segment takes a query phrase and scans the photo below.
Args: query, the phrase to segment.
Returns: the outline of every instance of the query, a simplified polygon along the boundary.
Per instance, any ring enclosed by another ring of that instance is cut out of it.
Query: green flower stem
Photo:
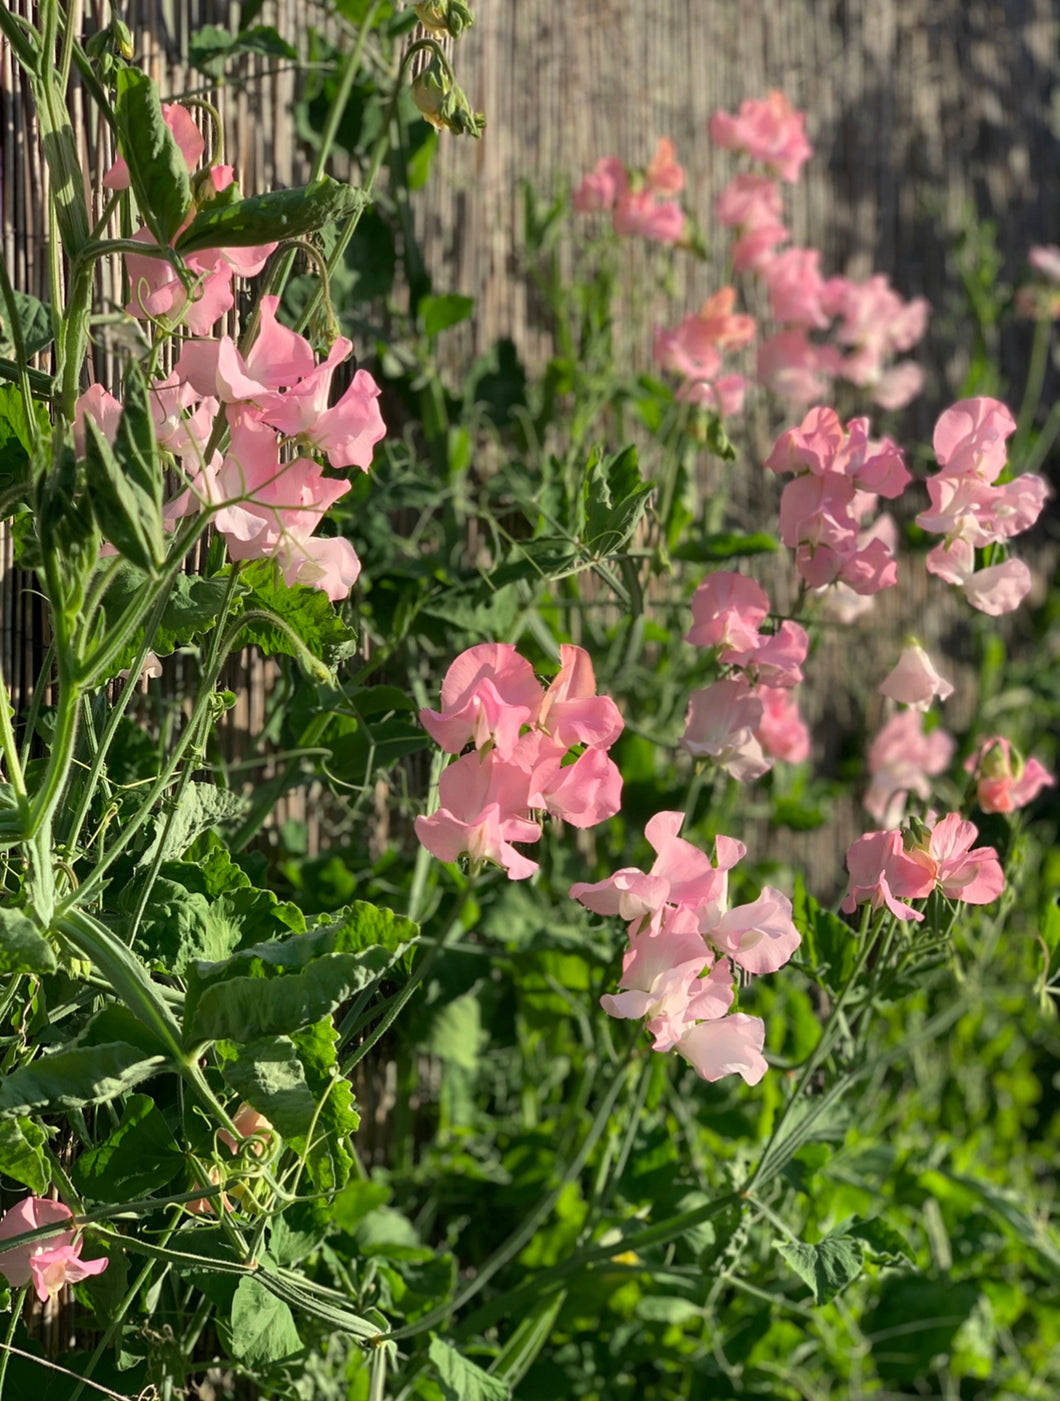
[[[1024,464],[1024,470],[1030,473],[1037,472],[1048,455],[1060,429],[1060,399],[1052,407],[1044,425],[1028,454]]]
[[[3,757],[4,771],[14,793],[21,813],[25,813],[27,802],[27,789],[12,721],[14,712],[9,699],[9,693],[2,670],[2,658],[0,658],[0,753]]]
[[[620,1092],[626,1082],[629,1067],[627,1062],[618,1068],[577,1153],[568,1165],[557,1184],[524,1219],[520,1226],[489,1258],[478,1271],[473,1279],[448,1302],[437,1307],[410,1324],[387,1335],[389,1340],[397,1341],[419,1335],[455,1314],[480,1292],[494,1275],[516,1257],[552,1213],[562,1193],[568,1185],[579,1177],[606,1128]]]
[[[218,641],[218,635],[229,610],[238,578],[238,570],[233,569],[218,618],[214,642],[203,670],[199,691],[192,713],[164,768],[152,785],[139,809],[123,826],[121,834],[84,880],[78,890],[61,905],[60,913],[64,915],[83,902],[99,886],[106,872],[151,815],[154,804],[169,786],[178,766],[188,751],[208,727],[216,682],[228,652]]]
[[[870,938],[870,927],[873,911],[871,905],[867,903],[864,909],[858,937],[859,947],[850,975],[836,998],[817,1044],[806,1060],[794,1087],[775,1124],[765,1149],[745,1185],[744,1190],[749,1193],[763,1175],[774,1151],[781,1144],[783,1132],[812,1077],[830,1052],[838,1035],[842,1034],[841,1014],[859,979],[875,940],[875,931]]]
[[[1049,345],[1052,335],[1052,322],[1043,318],[1036,321],[1027,380],[1018,416],[1016,433],[1010,454],[1014,459],[1022,454],[1022,450],[1027,444],[1040,401],[1048,364]]]
[[[11,1303],[11,1314],[5,1337],[3,1350],[0,1354],[0,1396],[2,1396],[5,1377],[13,1340],[21,1315],[27,1292],[27,1287],[23,1287],[15,1291]]]
[[[121,1301],[115,1317],[111,1320],[87,1362],[82,1373],[84,1380],[80,1381],[70,1394],[67,1401],[78,1401],[86,1385],[90,1385],[88,1380],[119,1330],[123,1327],[126,1315],[135,1302],[140,1291],[147,1283],[155,1269],[155,1261],[149,1261],[141,1270]],[[160,1283],[172,1266],[167,1262],[160,1271],[158,1277]],[[169,1239],[176,1227],[175,1222],[163,1239],[163,1243]]]
[[[31,77],[35,76],[38,68],[39,36],[22,17],[12,14],[6,6],[0,6],[0,31],[11,47],[13,55]]]

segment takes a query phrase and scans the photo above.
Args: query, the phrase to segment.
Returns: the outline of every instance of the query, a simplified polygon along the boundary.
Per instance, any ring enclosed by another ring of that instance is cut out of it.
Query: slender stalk
[[[3,1386],[13,1340],[21,1314],[27,1291],[26,1286],[14,1292],[11,1302],[11,1315],[4,1342],[4,1348],[0,1356],[0,1397],[3,1393]]]

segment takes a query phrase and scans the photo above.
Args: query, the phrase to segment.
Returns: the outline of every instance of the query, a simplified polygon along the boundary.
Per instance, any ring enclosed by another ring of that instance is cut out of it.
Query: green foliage
[[[146,74],[127,66],[117,71],[116,127],[121,152],[128,166],[131,187],[143,218],[158,245],[171,245],[193,202],[187,165],[172,133],[164,120],[157,86]]]
[[[252,246],[310,235],[328,225],[346,219],[365,206],[366,197],[363,191],[325,176],[303,187],[240,198],[234,186],[200,209],[176,241],[176,251],[185,256],[211,248]]]
[[[232,59],[245,54],[256,54],[291,59],[297,59],[297,50],[282,37],[273,26],[253,25],[234,34],[218,25],[206,25],[195,32],[189,45],[189,56],[194,67],[210,78],[221,78],[227,66]]]

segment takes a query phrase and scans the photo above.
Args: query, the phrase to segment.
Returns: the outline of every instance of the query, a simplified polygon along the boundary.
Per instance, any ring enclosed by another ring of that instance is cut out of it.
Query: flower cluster
[[[750,343],[755,337],[755,322],[750,316],[733,313],[737,291],[728,285],[705,302],[699,313],[687,316],[674,330],[657,330],[653,350],[653,359],[663,369],[680,377],[682,382],[677,394],[678,400],[705,405],[723,417],[742,411],[747,382],[744,376],[732,373],[722,375],[722,351],[737,349]]]
[[[686,230],[686,217],[679,202],[674,198],[684,188],[685,172],[676,159],[673,144],[666,138],[660,138],[652,160],[643,172],[631,171],[615,157],[605,157],[584,177],[572,196],[573,208],[582,213],[610,213],[615,233],[621,236],[640,236],[666,245],[681,242]]]
[[[728,909],[728,873],[747,852],[741,842],[718,835],[713,860],[679,835],[684,815],[667,811],[654,815],[644,833],[658,856],[648,873],[629,867],[596,884],[573,884],[569,894],[596,914],[618,915],[628,922],[629,937],[618,993],[605,995],[600,1003],[612,1017],[645,1020],[656,1051],[676,1050],[708,1082],[738,1072],[748,1084],[757,1084],[768,1068],[762,1053],[765,1029],[761,1019],[739,1013],[727,1015],[734,999],[733,962],[750,974],[772,973],[788,961],[801,941],[791,918],[791,901],[768,886],[754,903]]]
[[[516,850],[512,842],[529,843],[539,840],[541,829],[533,814],[546,811],[580,828],[592,826],[614,815],[620,808],[621,774],[606,752],[623,730],[623,721],[612,699],[598,695],[591,661],[584,649],[566,644],[560,647],[560,672],[545,690],[530,665],[510,644],[482,644],[466,650],[450,666],[442,683],[440,711],[422,709],[419,720],[446,753],[462,756],[444,770],[439,781],[439,809],[430,816],[416,818],[415,829],[421,843],[440,860],[453,861],[466,854],[474,861],[491,860],[504,867],[512,880],[533,876],[538,864]]]
[[[32,1284],[39,1300],[45,1302],[54,1297],[65,1286],[102,1273],[110,1263],[106,1257],[88,1261],[81,1260],[82,1240],[72,1228],[0,1252],[0,1273],[13,1288],[21,1288]],[[0,1221],[0,1242],[45,1227],[73,1220],[70,1209],[58,1201],[29,1196],[8,1211]]]
[[[717,197],[714,210],[719,223],[737,235],[732,254],[734,271],[757,274],[765,285],[775,329],[758,347],[757,374],[760,382],[793,404],[806,405],[826,397],[832,379],[839,377],[867,390],[882,408],[899,408],[911,401],[922,388],[922,371],[910,360],[892,363],[893,357],[911,349],[924,335],[929,308],[923,297],[904,302],[879,273],[858,284],[844,277],[823,278],[817,249],[793,247],[778,251],[792,236],[783,222],[780,185],[768,175],[743,172],[734,176]],[[812,150],[805,136],[805,115],[794,110],[784,95],[775,91],[763,100],[746,100],[735,117],[721,110],[713,116],[708,131],[717,145],[740,152],[789,183],[795,183]]]
[[[848,893],[841,908],[851,914],[858,904],[868,902],[875,910],[885,905],[897,918],[922,922],[925,915],[905,902],[911,899],[925,899],[937,889],[949,899],[971,904],[988,904],[998,897],[1006,884],[996,851],[990,847],[973,848],[979,829],[955,812],[936,822],[929,818],[927,825],[912,819],[904,831],[877,831],[858,838],[846,853],[850,879]]]
[[[885,534],[863,528],[866,517],[874,510],[877,496],[898,499],[911,479],[898,448],[888,437],[877,442],[870,439],[867,418],[853,418],[844,429],[832,408],[812,408],[799,427],[781,434],[764,465],[778,473],[795,473],[782,492],[780,508],[780,533],[783,543],[794,549],[797,572],[808,587],[818,589],[839,582],[859,595],[868,596],[896,583],[897,565]]]
[[[809,734],[790,691],[803,679],[801,666],[808,652],[808,635],[799,624],[787,620],[771,635],[759,631],[769,612],[769,600],[764,590],[754,580],[730,571],[715,571],[699,586],[692,600],[693,626],[685,639],[695,645],[718,649],[718,661],[737,673],[692,693],[682,746],[696,758],[708,758],[740,781],[755,779],[771,768],[776,757],[798,763],[809,755]]]
[[[1035,799],[1043,787],[1055,786],[1055,779],[1035,757],[1024,759],[1005,737],[991,737],[983,740],[972,755],[964,762],[964,770],[972,775],[976,786],[976,800],[984,813],[1009,813],[1026,806]]]
[[[1016,609],[1031,587],[1031,574],[1023,561],[1013,558],[976,568],[976,550],[1002,544],[1035,524],[1050,490],[1042,477],[1027,473],[1002,483],[997,482],[1007,463],[1007,440],[1017,427],[1009,410],[995,398],[979,397],[960,401],[942,414],[935,427],[932,444],[941,470],[926,481],[931,507],[917,516],[917,524],[926,531],[946,538],[927,555],[927,570],[961,589],[971,606],[993,617]]]
[[[323,475],[322,456],[333,469],[370,468],[374,446],[386,433],[377,403],[380,390],[368,372],[359,369],[338,401],[331,404],[333,374],[352,352],[352,342],[340,336],[320,365],[309,342],[277,321],[278,297],[261,298],[258,335],[244,358],[231,338],[185,340],[172,373],[150,386],[157,442],[179,472],[185,486],[164,508],[165,523],[200,508],[209,509],[233,559],[276,558],[289,585],[297,582],[322,589],[334,601],[346,596],[359,575],[360,563],[350,541],[315,534],[326,511],[351,488],[348,480]],[[184,259],[196,279],[190,290],[166,259],[129,255],[127,265],[134,292],[128,311],[160,322],[167,332],[179,326],[203,338],[233,303],[232,278],[259,273],[276,245],[213,249]],[[85,452],[85,418],[92,418],[112,443],[123,411],[119,402],[96,384],[79,399],[74,428],[77,451]],[[162,107],[164,116],[191,173],[203,155],[204,142],[187,110],[176,104]],[[195,176],[192,183],[200,205],[230,188],[232,168],[219,165]],[[125,189],[131,181],[126,163],[120,158],[103,179],[108,189]],[[135,239],[151,244],[150,232],[141,229]]]
[[[183,261],[196,278],[190,290],[167,259],[150,255],[128,255],[125,262],[133,294],[126,310],[135,317],[163,321],[170,326],[183,325],[195,335],[205,335],[234,305],[233,279],[237,275],[248,277],[258,274],[277,245],[273,244],[208,250],[190,255]],[[162,113],[191,174],[195,172],[206,145],[188,110],[178,104],[163,104]],[[179,234],[203,207],[231,188],[234,176],[232,166],[220,165],[209,168],[192,181],[196,197]],[[104,188],[123,191],[131,184],[127,164],[120,156],[103,178]],[[141,228],[132,239],[152,248],[159,248],[148,229]]]

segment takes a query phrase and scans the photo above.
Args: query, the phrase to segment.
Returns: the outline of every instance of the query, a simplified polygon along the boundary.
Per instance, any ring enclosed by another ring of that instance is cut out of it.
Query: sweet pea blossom
[[[742,1013],[727,1015],[734,999],[733,961],[750,974],[773,973],[791,958],[801,939],[791,919],[791,901],[767,886],[753,903],[728,909],[728,873],[746,853],[743,844],[720,834],[715,840],[713,860],[679,834],[685,816],[676,811],[658,813],[648,822],[644,833],[657,854],[650,872],[628,867],[597,883],[576,883],[569,894],[595,913],[620,916],[630,924],[618,992],[603,995],[601,1005],[612,1017],[645,1020],[656,1051],[676,1050],[708,1082],[738,1072],[748,1084],[758,1083],[768,1066],[763,1056],[764,1023]]]
[[[907,709],[900,712],[885,724],[870,743],[867,755],[871,781],[863,800],[864,807],[876,821],[886,826],[896,825],[904,815],[907,798],[911,792],[924,801],[931,793],[930,779],[947,770],[957,745],[950,735],[940,728],[925,733],[922,711]]]
[[[752,649],[757,645],[760,627],[769,613],[769,599],[764,589],[753,579],[732,571],[718,570],[710,574],[697,588],[692,601],[693,625],[685,640],[697,646],[712,647],[718,645],[734,649]]]
[[[858,904],[868,902],[874,910],[884,906],[899,919],[923,922],[924,914],[898,898],[892,887],[897,884],[903,888],[918,887],[922,880],[922,869],[905,852],[900,831],[877,831],[858,838],[848,850],[846,859],[849,876],[849,889],[840,909],[853,914]]]
[[[964,768],[976,781],[976,798],[981,809],[987,813],[1009,813],[1026,806],[1035,799],[1043,787],[1054,786],[1056,780],[1035,757],[1024,759],[1006,737],[997,736],[983,740],[974,753],[965,760]]]
[[[521,814],[528,809],[529,776],[517,767],[503,763],[494,751],[483,754],[471,752],[444,769],[439,780],[439,809],[429,816],[417,816],[414,825],[419,842],[442,861],[453,862],[466,853],[472,861],[490,860],[506,869],[509,879],[526,879],[537,871],[537,864],[516,850],[511,842],[532,843],[540,840],[541,826]]]
[[[896,883],[899,894],[909,898],[924,898],[937,886],[949,899],[972,904],[991,904],[1001,893],[1005,885],[1004,875],[994,847],[972,848],[979,832],[974,824],[952,812],[921,833],[911,832],[905,838],[905,851],[920,870],[919,878],[904,867]]]
[[[491,740],[502,757],[510,757],[522,728],[535,720],[543,699],[542,688],[529,663],[519,656],[513,645],[485,643],[466,650],[449,667],[441,687],[442,711],[425,709],[420,712],[420,720],[436,742],[448,753],[457,754],[471,741],[480,749]]]
[[[765,100],[748,99],[743,102],[736,117],[720,110],[714,114],[709,123],[709,133],[712,140],[723,148],[745,152],[753,160],[764,164],[789,184],[797,181],[802,165],[814,153],[805,135],[805,114],[795,110],[783,93],[773,90]]]
[[[920,711],[928,711],[936,695],[942,701],[954,692],[953,685],[938,673],[924,648],[914,643],[903,648],[899,661],[878,688],[880,694]]]
[[[47,1303],[65,1286],[102,1273],[110,1263],[106,1257],[89,1261],[81,1260],[82,1239],[70,1229],[33,1240],[0,1253],[0,1272],[12,1287],[19,1288],[32,1284],[39,1300]],[[29,1195],[8,1211],[0,1221],[0,1242],[36,1229],[73,1220],[71,1211],[62,1203]]]

